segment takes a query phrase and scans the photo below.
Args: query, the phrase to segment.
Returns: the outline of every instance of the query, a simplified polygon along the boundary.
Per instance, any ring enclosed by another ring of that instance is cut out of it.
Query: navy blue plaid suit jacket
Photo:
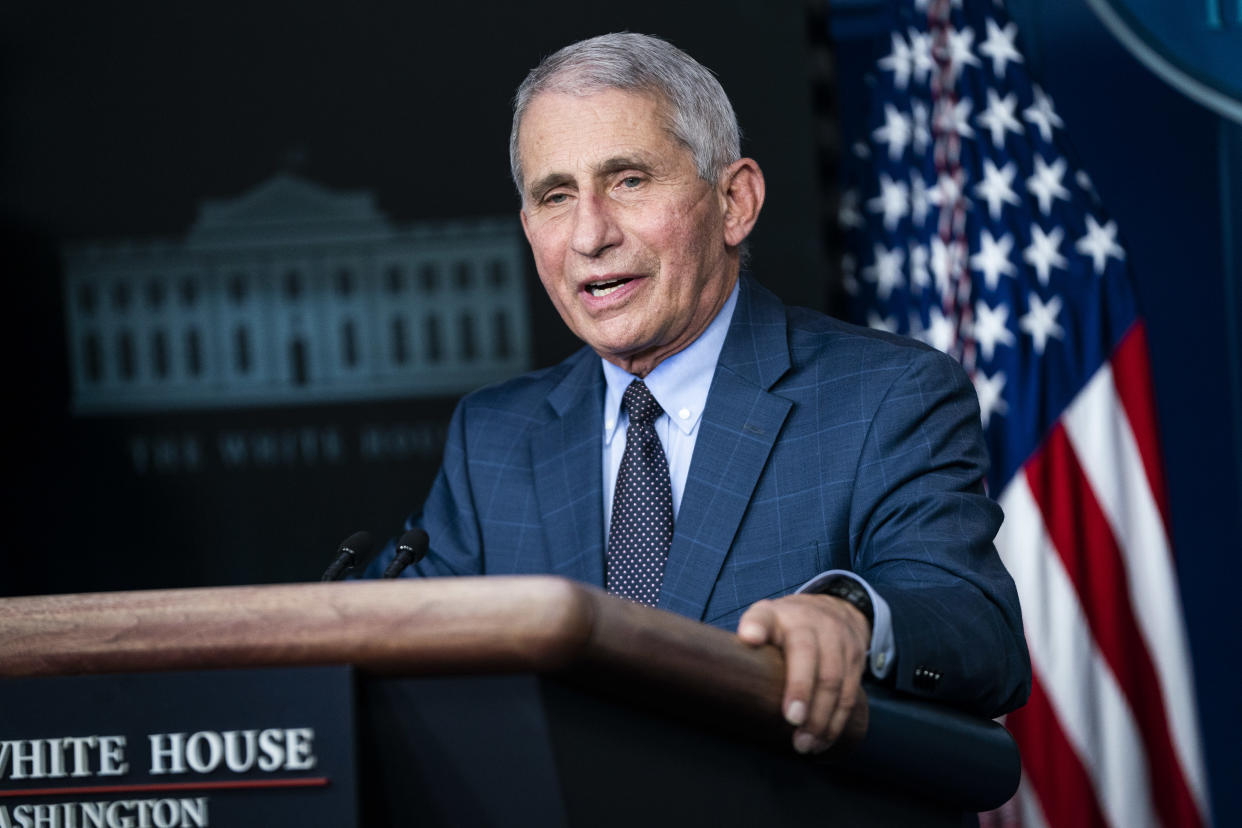
[[[975,395],[961,368],[950,358],[911,340],[861,329],[804,309],[787,308],[771,293],[744,275],[738,303],[711,386],[678,516],[659,607],[730,630],[754,601],[789,594],[818,572],[841,567],[859,573],[888,601],[892,612],[898,664],[889,676],[899,689],[992,715],[1021,705],[1029,691],[1029,668],[1015,588],[992,545],[1002,512],[981,490],[987,462]],[[409,522],[427,529],[432,551],[411,575],[557,574],[602,587],[605,555],[601,490],[604,381],[598,355],[585,348],[558,365],[478,391],[463,399],[452,418],[443,464],[422,512]]]

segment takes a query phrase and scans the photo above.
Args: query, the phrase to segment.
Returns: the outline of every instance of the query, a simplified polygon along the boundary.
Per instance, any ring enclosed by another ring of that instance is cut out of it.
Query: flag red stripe
[[[1167,490],[1160,454],[1154,390],[1152,385],[1144,323],[1139,319],[1122,338],[1111,360],[1115,387],[1123,409],[1133,431],[1153,496],[1160,511],[1167,535],[1171,536]]]
[[[1019,743],[1024,774],[1039,800],[1047,825],[1068,828],[1107,828],[1108,824],[1102,812],[1090,779],[1079,757],[1065,735],[1036,672],[1033,676],[1030,699],[1024,707],[1008,715],[1005,720],[1005,726]]]
[[[1120,549],[1068,438],[1063,423],[1058,423],[1025,467],[1030,489],[1042,513],[1052,542],[1077,593],[1097,647],[1113,671],[1135,717],[1144,742],[1153,802],[1164,824],[1172,826],[1200,825],[1198,811],[1173,747],[1161,691],[1152,660],[1140,636],[1128,590],[1126,573]]]

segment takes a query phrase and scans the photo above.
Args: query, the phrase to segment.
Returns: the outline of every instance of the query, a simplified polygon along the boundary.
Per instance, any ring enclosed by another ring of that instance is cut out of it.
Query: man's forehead
[[[519,125],[518,138],[519,161],[526,176],[538,175],[549,171],[531,169],[529,165],[536,162],[557,146],[583,149],[582,143],[587,141],[586,148],[594,151],[597,163],[606,163],[612,157],[629,157],[651,163],[667,152],[666,140],[681,148],[686,148],[674,133],[668,103],[659,92],[608,88],[584,93],[553,90],[541,92],[532,99]]]

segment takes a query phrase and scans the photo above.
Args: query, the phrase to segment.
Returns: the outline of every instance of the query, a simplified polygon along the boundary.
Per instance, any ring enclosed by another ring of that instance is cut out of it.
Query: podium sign
[[[353,674],[349,667],[306,667],[189,673],[159,673],[0,680],[0,827],[51,826],[58,828],[151,828],[244,825],[284,826],[357,825]]]

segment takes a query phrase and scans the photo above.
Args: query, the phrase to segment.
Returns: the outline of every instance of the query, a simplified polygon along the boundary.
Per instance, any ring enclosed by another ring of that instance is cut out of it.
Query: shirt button
[[[885,653],[879,653],[875,659],[875,666],[877,670],[881,671],[885,669],[887,659]]]
[[[610,430],[614,428],[615,421],[611,420],[607,420],[605,424],[606,429]]]
[[[678,412],[680,418],[684,420],[689,419],[691,415],[691,411],[687,408],[683,408]]]

